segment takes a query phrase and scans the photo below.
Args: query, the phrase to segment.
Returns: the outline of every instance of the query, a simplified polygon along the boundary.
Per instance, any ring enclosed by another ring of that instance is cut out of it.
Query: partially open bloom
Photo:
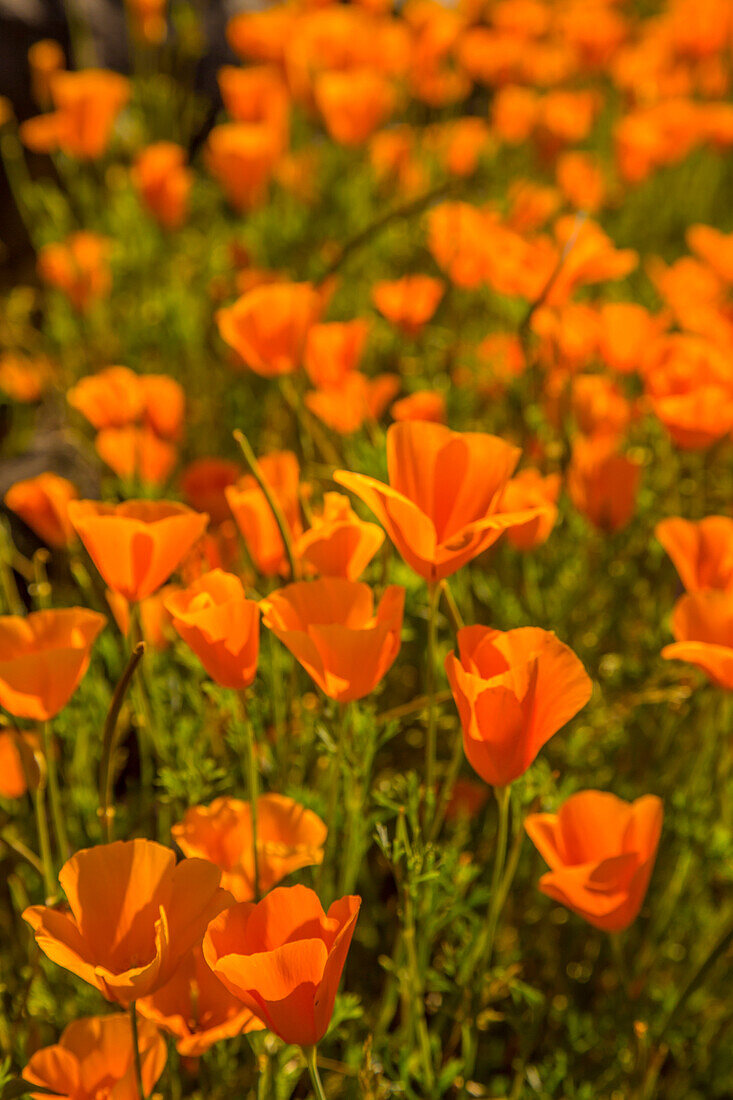
[[[233,122],[217,125],[210,132],[206,148],[206,163],[209,170],[221,185],[229,202],[236,211],[242,212],[258,205],[265,198],[267,187],[281,152],[281,135],[278,129],[270,124]]]
[[[672,560],[686,591],[691,592],[708,589],[733,590],[733,519],[726,516],[708,516],[696,522],[674,516],[662,521],[655,527],[655,534]]]
[[[175,229],[182,225],[187,218],[189,194],[193,178],[190,170],[185,166],[186,152],[182,147],[171,142],[158,142],[144,148],[137,156],[132,172],[132,179],[142,202],[152,216],[166,229]]]
[[[325,493],[322,513],[313,516],[311,526],[300,538],[295,547],[296,556],[322,576],[334,576],[354,580],[359,577],[383,543],[384,533],[379,526],[361,520],[353,510],[347,497],[337,493]]]
[[[23,1071],[23,1079],[48,1090],[66,1100],[98,1100],[102,1096],[110,1096],[117,1100],[138,1100],[139,1095],[135,1067],[135,1058],[131,1022],[127,1015],[118,1013],[105,1016],[80,1018],[73,1021],[64,1029],[57,1044],[37,1050],[32,1056]],[[138,1024],[138,1044],[142,1083],[146,1095],[150,1095],[164,1068],[167,1054],[165,1041],[153,1023],[142,1019]]]
[[[377,421],[399,390],[400,384],[398,376],[386,372],[370,378],[355,369],[346,374],[340,383],[305,393],[305,403],[308,409],[331,429],[342,434],[349,434],[359,430],[366,420]]]
[[[195,947],[183,960],[169,981],[154,993],[137,1002],[137,1010],[143,1018],[174,1036],[177,1050],[182,1057],[192,1058],[200,1056],[221,1040],[264,1029],[263,1025],[242,1002],[228,991],[204,960],[201,947]]]
[[[209,516],[195,512],[181,504],[163,501],[131,501],[115,505],[89,501],[73,501],[69,506],[69,517],[90,556],[109,588],[133,602],[149,596],[168,579],[206,528]]]
[[[393,85],[385,75],[373,69],[363,68],[324,72],[317,77],[315,83],[315,99],[330,135],[335,141],[348,146],[362,145],[390,116],[395,107],[395,93]]]
[[[514,477],[507,482],[501,498],[501,510],[509,512],[515,512],[531,508],[543,509],[535,518],[522,525],[510,528],[507,532],[507,539],[515,549],[526,551],[542,544],[547,540],[555,525],[558,514],[557,503],[561,486],[561,478],[559,474],[542,475],[538,470],[529,467],[522,470]]]
[[[54,370],[52,364],[45,358],[38,356],[31,358],[13,352],[0,354],[0,390],[18,403],[33,403],[38,401],[53,380]]]
[[[224,687],[243,690],[252,683],[256,674],[259,648],[259,605],[246,597],[244,587],[238,577],[217,569],[204,575],[187,589],[176,592],[167,599],[165,606],[172,618],[174,629],[197,656],[211,678]]]
[[[542,813],[529,815],[525,822],[526,832],[552,870],[540,878],[540,890],[582,917],[592,925],[608,932],[621,932],[634,921],[644,900],[653,868],[662,827],[663,809],[661,799],[651,794],[628,803],[607,792],[586,790],[569,797],[556,814]]]
[[[46,721],[54,717],[69,701],[87,670],[93,643],[106,623],[105,617],[91,610],[76,607],[64,609],[50,609],[33,612],[25,617],[12,615],[0,617],[0,705],[17,717]]]
[[[403,558],[419,575],[433,583],[452,574],[495,542],[506,529],[533,519],[536,512],[504,513],[499,512],[500,496],[519,459],[519,450],[496,437],[481,433],[457,433],[440,424],[416,421],[392,424],[387,433],[387,459],[390,484],[386,485],[368,476],[341,470],[334,473],[334,480],[360,497],[374,512]]]
[[[302,365],[306,340],[310,327],[318,321],[323,305],[321,297],[311,283],[274,283],[256,287],[242,296],[230,307],[218,311],[216,319],[222,339],[235,350],[250,369],[266,378],[292,373]]]
[[[187,859],[177,864],[173,851],[146,838],[110,843],[79,851],[63,865],[58,877],[69,904],[69,910],[37,906],[28,907],[22,917],[32,926],[38,946],[50,959],[98,989],[106,999],[124,1006],[154,992],[169,980],[186,954],[200,942],[207,925],[232,899],[219,885],[220,870],[207,860]]]
[[[662,649],[662,658],[673,660],[680,660],[693,665],[702,670],[715,685],[733,692],[733,590],[719,591],[713,589],[688,593],[677,601],[672,616],[672,630],[676,641]]]
[[[653,315],[644,306],[631,302],[607,302],[601,306],[599,317],[598,348],[601,358],[612,370],[626,374],[641,370],[645,354],[650,344],[661,333],[665,321]]]
[[[148,428],[129,424],[129,426],[101,429],[95,440],[95,451],[118,478],[131,481],[138,480],[142,485],[161,486],[169,479],[178,458],[176,448]]]
[[[637,463],[626,456],[616,453],[613,443],[604,437],[592,437],[587,439],[580,437],[574,442],[572,459],[568,471],[567,488],[574,505],[594,526],[603,531],[614,532],[624,527],[630,520],[634,512],[641,469]]]
[[[620,389],[611,379],[599,374],[579,374],[572,380],[572,409],[578,427],[582,433],[588,436],[606,437],[610,442],[622,436],[631,418],[630,404]]]
[[[275,65],[256,65],[245,68],[233,66],[225,66],[218,71],[218,82],[225,108],[235,121],[243,123],[261,123],[279,134],[281,152],[287,148],[289,133],[289,93],[281,72]]]
[[[347,322],[315,323],[308,331],[305,347],[304,364],[307,374],[314,385],[321,388],[338,387],[348,375],[357,369],[369,331],[369,322],[363,318],[357,318]]]
[[[441,280],[425,275],[407,275],[395,281],[384,281],[376,283],[372,290],[372,299],[379,312],[406,335],[414,337],[421,331],[425,324],[431,320],[445,291],[445,285]]]
[[[263,622],[291,652],[324,692],[341,703],[362,698],[372,691],[392,665],[400,649],[405,590],[398,586],[388,586],[375,612],[372,590],[365,584],[333,577],[291,584],[274,592],[262,602]]]
[[[393,403],[390,412],[395,421],[413,420],[446,423],[446,411],[445,398],[442,392],[433,390],[419,390]]]
[[[446,657],[446,670],[462,723],[464,748],[469,763],[486,782],[496,786],[505,786],[524,774],[546,742],[589,702],[593,684],[577,656],[551,632],[529,627],[503,632],[477,625],[461,628],[457,634],[459,657],[453,651]]]
[[[238,901],[251,901],[255,896],[251,803],[231,798],[217,798],[208,806],[196,806],[188,810],[180,823],[173,826],[171,835],[186,856],[208,859],[222,870],[221,885]],[[266,893],[287,875],[304,867],[322,863],[327,831],[325,824],[316,814],[288,797],[271,793],[258,796],[257,808],[258,883],[261,893]]]
[[[85,69],[77,71],[56,71],[50,82],[50,93],[56,110],[51,114],[24,123],[20,131],[23,142],[34,151],[51,152],[57,149],[79,159],[92,160],[100,158],[107,150],[117,116],[127,103],[130,96],[130,81],[125,77],[112,71],[97,69]]]
[[[223,984],[273,1032],[286,1042],[307,1046],[316,1045],[325,1034],[332,1015],[337,991],[353,934],[361,902],[360,897],[350,896],[336,900],[325,914],[315,893],[304,886],[276,888],[256,905],[250,902],[237,903],[210,924],[204,940],[203,950],[206,961]]]
[[[39,739],[37,734],[31,731],[20,731],[5,728],[0,731],[0,798],[15,799],[22,797],[29,787],[34,788],[38,785],[39,777],[38,758],[40,754]]]
[[[268,577],[286,570],[288,566],[285,548],[280,532],[267,499],[253,476],[247,475],[225,490],[226,499],[244,539],[247,549],[257,570]],[[297,538],[303,531],[300,510],[299,485],[300,470],[296,456],[291,452],[283,451],[266,455],[259,459],[260,470],[282,511],[283,516],[293,538]]]
[[[92,233],[81,231],[70,235],[65,241],[46,245],[39,251],[37,265],[39,275],[46,282],[65,293],[74,308],[81,313],[85,312],[95,300],[106,296],[111,286],[111,276],[108,263],[109,240]]]
[[[139,375],[125,366],[111,366],[82,379],[66,393],[69,404],[84,416],[96,430],[115,427],[123,427],[137,420],[142,413],[143,396],[139,383]]]
[[[68,517],[68,503],[78,496],[75,486],[70,481],[53,473],[48,472],[17,482],[7,491],[4,499],[5,505],[16,514],[51,548],[66,548],[75,540],[75,533]]]

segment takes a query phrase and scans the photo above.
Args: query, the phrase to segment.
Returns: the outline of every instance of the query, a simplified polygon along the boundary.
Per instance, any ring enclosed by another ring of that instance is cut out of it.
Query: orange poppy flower
[[[209,676],[221,686],[241,690],[251,685],[256,675],[259,649],[259,605],[247,599],[241,580],[232,574],[216,569],[206,574],[186,589],[173,593],[166,601],[165,606],[172,618],[174,629],[200,660]]]
[[[134,1049],[131,1022],[127,1015],[121,1013],[98,1017],[87,1017],[74,1020],[64,1030],[57,1044],[37,1050],[30,1059],[23,1072],[23,1078],[67,1100],[94,1100],[103,1095],[113,1096],[115,1100],[135,1100],[139,1095],[136,1078]],[[153,1023],[141,1019],[138,1023],[138,1044],[142,1083],[146,1095],[150,1095],[165,1066],[167,1054],[165,1041]]]
[[[0,705],[17,717],[46,721],[54,717],[67,703],[79,685],[88,667],[92,645],[106,623],[105,616],[83,608],[74,607],[66,609],[49,609],[34,612],[25,617],[12,615],[0,617]]]
[[[537,122],[539,111],[539,98],[532,88],[514,85],[508,85],[497,90],[492,103],[492,118],[493,128],[498,137],[507,144],[518,145],[528,140]]]
[[[232,513],[226,498],[226,489],[235,484],[241,475],[241,467],[235,462],[214,457],[199,459],[189,464],[182,473],[180,479],[181,488],[191,507],[200,512],[208,513],[213,524],[220,524],[231,518]]]
[[[254,899],[254,871],[251,812],[251,803],[231,798],[217,798],[208,806],[196,806],[187,811],[182,822],[172,827],[172,836],[186,856],[208,859],[222,870],[221,884],[240,902]],[[287,875],[306,866],[318,865],[322,862],[327,830],[321,819],[314,813],[293,800],[278,794],[259,795],[257,807],[258,882],[262,893],[268,892]]]
[[[114,427],[123,427],[138,420],[142,412],[143,398],[139,376],[126,366],[112,366],[80,380],[67,394],[68,403],[83,415],[96,430]]]
[[[160,438],[148,428],[131,426],[116,428],[107,428],[100,431],[95,439],[95,449],[100,458],[123,480],[138,480],[142,485],[161,486],[168,480],[178,458],[176,448]]]
[[[507,223],[510,228],[519,233],[527,233],[541,228],[557,211],[562,201],[557,189],[519,178],[512,183],[508,190],[510,206],[507,216]]]
[[[72,501],[69,506],[69,517],[83,544],[109,588],[133,602],[144,599],[165,583],[206,528],[209,516],[194,512],[181,504],[164,501],[127,501],[116,505],[87,501]]]
[[[226,489],[225,496],[256,569],[265,576],[273,576],[288,570],[287,556],[280,532],[267,499],[252,475],[246,475],[237,484]],[[300,469],[296,456],[291,452],[274,452],[259,459],[260,470],[282,511],[292,537],[296,540],[302,532],[299,486]]]
[[[159,651],[167,649],[175,637],[170,615],[165,606],[165,600],[174,593],[180,591],[180,586],[171,584],[165,586],[150,596],[139,602],[139,623],[142,640],[149,646]],[[119,594],[107,588],[105,595],[115,621],[124,637],[129,637],[131,622],[129,601]]]
[[[663,330],[665,323],[664,319],[652,315],[643,306],[629,302],[610,302],[602,304],[599,315],[598,350],[601,358],[608,367],[617,372],[626,374],[641,370],[644,355],[653,341]]]
[[[52,39],[43,39],[34,43],[28,50],[28,59],[31,81],[31,87],[33,98],[37,105],[45,110],[51,105],[51,85],[54,75],[59,71],[64,69],[66,65],[64,50],[58,42]]]
[[[475,387],[478,393],[493,397],[502,395],[516,378],[520,377],[526,368],[526,361],[521,342],[516,335],[504,333],[491,333],[475,348],[475,363],[468,366],[460,365],[454,373],[454,380],[457,385],[469,380]]]
[[[445,291],[445,285],[441,280],[425,275],[409,275],[397,280],[378,282],[372,289],[372,301],[385,318],[395,325],[407,336],[414,337],[421,331],[425,324],[431,320]]]
[[[315,324],[308,330],[304,356],[304,365],[311,382],[320,388],[340,385],[348,374],[356,370],[362,355],[369,331],[369,320],[362,318],[357,318],[347,322],[335,322]]]
[[[245,68],[225,66],[218,71],[218,82],[225,109],[235,121],[245,123],[262,123],[279,133],[281,151],[286,149],[289,138],[289,121],[290,99],[287,87],[280,70],[275,65],[256,65]]]
[[[263,622],[293,654],[326,695],[343,703],[362,698],[371,692],[393,664],[400,649],[405,590],[398,586],[387,587],[375,611],[372,590],[364,583],[332,577],[291,584],[274,592],[262,601]]]
[[[0,734],[0,798],[12,800],[20,798],[27,792],[29,785],[35,790],[39,781],[39,770],[36,754],[41,754],[39,737],[34,732],[9,729],[1,729]]]
[[[687,230],[686,238],[690,247],[715,273],[721,280],[728,284],[733,284],[733,233],[725,234],[711,226],[701,225],[694,225]]]
[[[159,46],[165,41],[167,30],[166,9],[168,0],[125,0],[130,16],[132,34],[139,41],[150,46]]]
[[[498,508],[500,496],[519,459],[520,451],[496,437],[481,433],[457,433],[442,425],[416,421],[392,424],[387,433],[387,462],[390,484],[386,485],[368,476],[342,470],[334,472],[334,480],[360,497],[377,516],[400,554],[415,572],[430,582],[436,582],[451,575],[494,543],[507,528],[528,522],[537,512],[501,513]]]
[[[36,403],[48,388],[53,376],[53,369],[49,361],[41,357],[29,359],[14,353],[0,354],[0,389],[14,401],[21,403]]]
[[[233,348],[250,369],[266,378],[292,373],[302,365],[308,331],[318,320],[323,307],[322,298],[311,283],[272,283],[256,287],[243,295],[232,306],[217,311],[216,320],[222,339]]]
[[[399,421],[411,420],[426,421],[444,424],[447,418],[445,398],[442,392],[431,390],[421,390],[407,396],[394,403],[391,408],[391,414],[394,420]]]
[[[445,667],[461,720],[464,748],[469,763],[486,782],[499,787],[506,786],[525,773],[547,741],[586,705],[592,693],[592,683],[578,657],[551,632],[529,627],[503,632],[479,625],[461,628],[457,634],[459,657],[452,651],[446,658]]]
[[[143,204],[164,229],[176,229],[184,223],[188,214],[188,200],[193,178],[192,172],[185,166],[186,152],[182,147],[171,142],[161,141],[147,147],[137,155],[132,171],[132,180]]]
[[[460,177],[469,177],[475,172],[481,155],[485,153],[490,146],[490,130],[487,122],[477,117],[467,116],[429,127],[424,134],[424,150],[434,153],[447,173]]]
[[[185,417],[185,393],[180,383],[167,374],[150,374],[139,376],[138,382],[142,397],[142,414],[145,424],[163,439],[177,440],[182,436]]]
[[[603,437],[580,438],[575,441],[567,478],[567,488],[574,506],[598,529],[608,532],[615,532],[627,525],[634,513],[641,469],[638,463],[626,456],[616,453],[612,442]]]
[[[7,492],[4,499],[5,505],[16,514],[49,546],[55,548],[67,548],[75,539],[75,533],[67,515],[68,502],[78,497],[77,489],[70,481],[51,472],[45,472],[35,477],[16,482]]]
[[[644,900],[653,868],[662,827],[663,805],[658,796],[646,795],[629,804],[607,792],[586,790],[569,797],[556,814],[530,814],[525,821],[526,832],[552,870],[540,878],[539,887],[541,891],[579,915],[594,926],[608,932],[621,932],[634,921]]]
[[[245,61],[256,60],[283,62],[286,43],[289,41],[298,10],[287,5],[273,7],[260,11],[242,11],[228,21],[226,33],[228,42],[235,54]]]
[[[655,534],[671,559],[686,590],[692,592],[706,589],[733,590],[733,519],[726,516],[709,516],[697,522],[688,521],[678,517],[670,517],[656,525]]]
[[[616,439],[622,436],[631,419],[631,409],[628,401],[622,392],[613,381],[601,375],[581,374],[572,379],[572,410],[579,429],[584,435],[595,435],[604,436],[610,439]]]
[[[543,477],[539,470],[529,467],[522,470],[513,478],[508,481],[502,493],[500,506],[502,511],[515,512],[531,508],[541,508],[542,512],[534,519],[522,525],[510,528],[507,532],[507,539],[515,549],[526,551],[533,549],[547,541],[556,523],[558,515],[557,503],[561,486],[561,475],[551,474]]]
[[[546,297],[546,305],[556,305],[565,303],[579,287],[622,278],[638,266],[638,253],[629,249],[616,249],[611,240],[597,224],[587,219],[580,225],[576,216],[566,214],[555,223],[555,233],[558,243],[566,252],[562,266]]]
[[[713,589],[688,593],[677,601],[672,616],[672,631],[676,641],[662,649],[662,657],[669,660],[680,660],[700,668],[716,686],[733,692],[733,591],[719,591]]]
[[[95,234],[83,231],[72,234],[63,242],[46,245],[39,251],[37,263],[38,273],[43,280],[64,293],[77,311],[84,313],[95,300],[107,296],[111,286],[111,275],[108,263],[109,241]]]
[[[486,244],[487,214],[466,202],[444,202],[433,208],[428,215],[428,247],[435,261],[455,285],[467,289],[474,289],[484,280],[488,261]]]
[[[208,964],[222,983],[272,1031],[287,1043],[311,1046],[323,1039],[333,1012],[335,998],[361,904],[360,897],[350,896],[336,900],[325,914],[315,893],[304,886],[278,887],[258,903],[244,902],[234,905],[210,924],[204,940],[203,953]]]
[[[204,960],[201,948],[196,946],[184,959],[168,982],[154,993],[137,1002],[137,1010],[142,1017],[175,1037],[178,1053],[185,1058],[197,1058],[219,1041],[255,1031],[263,1030],[264,1026],[258,1018],[224,987]]]
[[[305,396],[305,403],[309,410],[329,427],[341,434],[350,434],[360,429],[366,420],[377,420],[400,388],[399,378],[391,374],[381,374],[373,378],[368,378],[356,370],[346,375],[340,384],[309,392]]]
[[[606,193],[605,181],[600,167],[596,159],[591,154],[574,151],[565,153],[557,161],[557,181],[559,189],[571,206],[578,210],[585,210],[591,213],[597,212],[603,205]]]
[[[117,116],[126,105],[130,96],[130,81],[119,73],[98,69],[87,69],[76,71],[57,71],[50,80],[50,92],[56,111],[44,117],[40,126],[34,118],[20,128],[21,139],[35,152],[51,152],[58,149],[75,158],[93,160],[100,158],[107,150]]]
[[[376,525],[362,521],[352,509],[347,497],[334,492],[324,494],[323,511],[312,518],[312,526],[299,539],[295,547],[296,557],[321,576],[341,577],[351,581],[357,580],[382,545],[384,538],[383,530]]]
[[[205,157],[207,167],[222,188],[231,206],[240,213],[251,209],[264,201],[268,184],[281,152],[282,137],[278,129],[271,124],[234,122],[217,125],[211,131],[207,141]]]
[[[69,904],[69,911],[31,905],[22,916],[32,926],[38,946],[50,959],[98,989],[107,1000],[126,1006],[164,986],[187,953],[200,942],[208,923],[231,902],[231,896],[219,886],[220,870],[207,860],[187,859],[177,864],[173,850],[143,838],[127,841],[120,841],[79,851],[60,868],[59,880]]]

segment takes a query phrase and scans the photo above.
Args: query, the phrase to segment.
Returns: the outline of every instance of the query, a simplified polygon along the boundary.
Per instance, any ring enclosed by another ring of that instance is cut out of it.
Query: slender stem
[[[255,737],[254,730],[247,711],[244,697],[240,695],[242,718],[244,724],[247,742],[247,772],[251,814],[253,869],[253,879],[254,901],[259,903],[260,897],[259,857],[258,840],[258,799],[259,789]]]
[[[434,816],[428,834],[429,841],[434,841],[438,835],[442,826],[463,758],[463,740],[462,731],[459,725],[455,739],[453,753],[446,773]]]
[[[317,1065],[316,1052],[316,1045],[308,1047],[304,1047],[303,1051],[311,1080],[316,1100],[326,1100],[325,1092],[320,1077]]]
[[[103,733],[102,752],[100,764],[100,812],[107,843],[111,842],[113,838],[114,807],[113,802],[113,780],[114,776],[113,757],[116,744],[116,733],[119,714],[136,668],[144,654],[145,646],[143,642],[139,642],[133,650],[121,678],[115,688],[105,721]]]
[[[136,1005],[134,1000],[129,1007],[134,1059],[135,1074],[140,1100],[146,1100],[146,1096],[143,1083],[141,1057],[140,1053]]]
[[[629,999],[630,993],[630,978],[626,959],[623,947],[622,933],[613,933],[609,936],[613,959],[617,970],[619,982],[625,996]]]
[[[44,871],[43,864],[36,854],[21,841],[6,830],[0,834],[0,842],[17,855],[26,860],[39,874],[43,875]]]
[[[437,630],[437,614],[441,588],[437,583],[430,583],[428,587],[428,616],[426,685],[428,701],[428,721],[426,739],[425,776],[426,800],[429,804],[434,797],[437,739],[436,728],[435,669]]]
[[[445,578],[440,584],[441,592],[445,602],[447,614],[453,631],[455,634],[465,625],[461,614],[452,592]]]
[[[411,1005],[416,1017],[416,1023],[425,1079],[425,1085],[429,1095],[432,1091],[434,1080],[433,1062],[425,1013],[421,970],[417,954],[414,909],[410,887],[408,883],[404,888],[404,918],[403,941],[405,946],[411,989]]]
[[[44,784],[40,784],[32,794],[35,813],[41,859],[43,870],[44,887],[47,903],[56,895],[56,883],[53,866],[48,825],[45,802],[45,788]]]
[[[51,733],[51,723],[47,721],[42,723],[42,731],[44,751],[46,758],[47,777],[52,818],[60,855],[64,863],[70,858],[71,853],[61,800],[55,756]]]
[[[15,615],[23,615],[25,610],[19,595],[12,568],[13,550],[13,545],[5,523],[0,520],[0,584],[6,608],[9,613]]]
[[[486,921],[481,932],[475,942],[473,950],[467,956],[459,976],[459,983],[465,983],[478,966],[482,968],[490,966],[498,920],[507,892],[501,888],[506,858],[510,801],[510,786],[494,788],[499,814],[498,829],[492,876],[490,901]]]
[[[335,830],[338,806],[338,800],[341,787],[341,776],[345,748],[347,708],[345,704],[339,704],[339,714],[336,753],[334,755],[330,772],[330,782],[326,821],[327,828],[326,843],[326,851],[322,862],[319,867],[317,881],[317,893],[321,889],[324,871],[329,857],[332,853],[335,842]]]
[[[290,531],[287,522],[276,498],[260,467],[256,457],[245,435],[237,429],[233,434],[235,439],[252,474],[264,495],[277,525],[286,552],[292,580],[296,580],[298,575]]]

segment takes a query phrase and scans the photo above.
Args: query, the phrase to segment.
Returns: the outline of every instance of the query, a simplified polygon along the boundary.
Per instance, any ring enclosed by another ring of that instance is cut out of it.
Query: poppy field
[[[2,274],[0,323],[0,1100],[56,1095],[73,1100],[433,1100],[726,1100],[733,1092],[733,0],[358,0],[291,0],[233,14],[226,26],[227,57],[206,89],[205,6],[194,0],[124,0],[131,64],[125,73],[101,67],[83,19],[71,20],[69,44],[40,38],[27,54],[34,114],[0,96],[0,154],[32,259]]]

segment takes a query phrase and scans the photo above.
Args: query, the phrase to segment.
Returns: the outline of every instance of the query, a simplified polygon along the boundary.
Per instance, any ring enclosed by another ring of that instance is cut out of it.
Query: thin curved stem
[[[131,1027],[133,1050],[135,1074],[140,1100],[147,1100],[144,1088],[142,1076],[142,1067],[140,1051],[136,1008],[136,1004],[134,1000],[129,1007],[129,1011]]]
[[[71,857],[71,847],[68,839],[61,800],[56,762],[52,740],[50,721],[42,722],[42,730],[44,751],[46,758],[47,778],[52,818],[60,855],[63,864]]]
[[[233,435],[253,476],[265,497],[279,531],[288,561],[292,581],[297,579],[296,559],[293,548],[291,536],[286,519],[267,480],[264,475],[250,444],[245,435],[240,430],[235,430]]]
[[[428,590],[427,666],[426,684],[428,701],[428,721],[426,738],[425,777],[426,802],[430,803],[434,796],[437,741],[437,721],[435,691],[435,665],[437,634],[437,615],[441,591],[440,584],[430,583]]]
[[[458,979],[463,984],[477,967],[490,967],[498,921],[508,891],[502,888],[506,861],[510,800],[510,786],[494,788],[499,814],[498,828],[491,886],[491,894],[486,922],[463,966]]]
[[[317,1049],[315,1045],[303,1048],[303,1051],[311,1080],[316,1100],[326,1100],[326,1097],[319,1073],[317,1063]]]
[[[246,703],[244,697],[240,695],[242,718],[245,728],[247,743],[247,765],[248,791],[250,800],[251,814],[253,869],[253,879],[254,901],[259,902],[261,896],[260,891],[258,833],[258,806],[259,786],[254,729],[246,709]]]

